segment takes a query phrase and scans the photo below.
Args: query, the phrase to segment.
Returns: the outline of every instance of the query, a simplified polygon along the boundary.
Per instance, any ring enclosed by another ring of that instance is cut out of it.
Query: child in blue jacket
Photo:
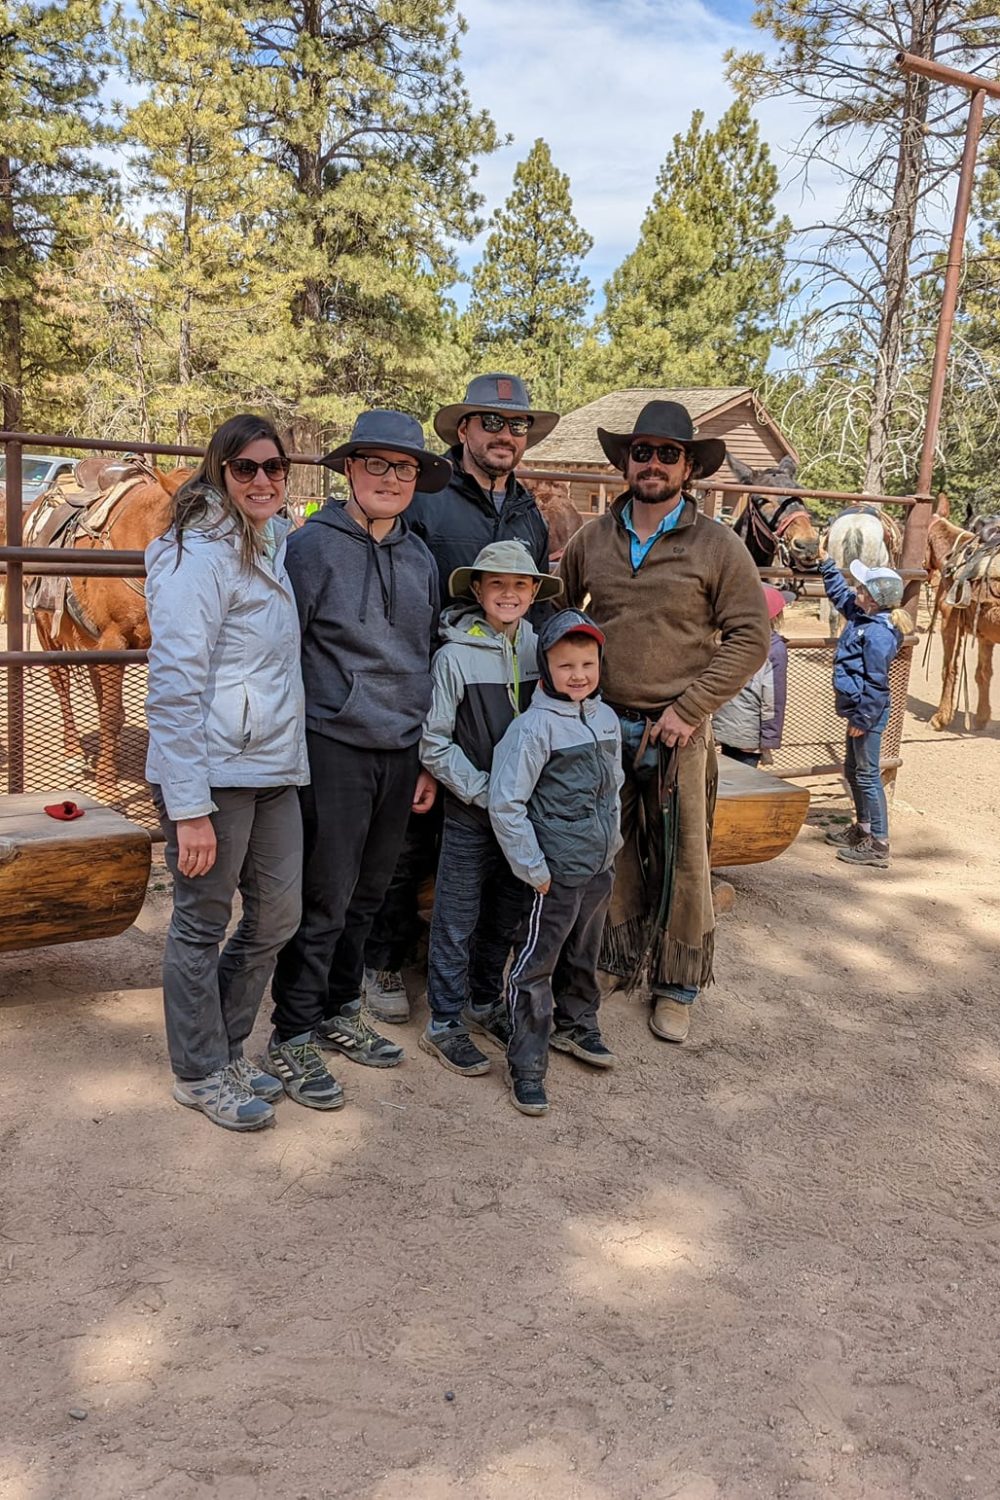
[[[854,864],[888,868],[890,855],[887,800],[880,772],[881,743],[890,713],[889,669],[911,624],[908,614],[901,608],[904,584],[899,574],[888,568],[871,568],[855,560],[849,569],[859,586],[856,592],[848,586],[833,559],[826,558],[819,568],[828,598],[848,622],[839,640],[834,663],[833,681],[837,714],[847,720],[845,775],[854,799],[856,821],[849,828],[827,833],[827,841],[838,846],[837,859]]]

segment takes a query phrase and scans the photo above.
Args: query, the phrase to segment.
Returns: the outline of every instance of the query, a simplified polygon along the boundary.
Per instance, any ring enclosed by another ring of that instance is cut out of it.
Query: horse
[[[785,566],[795,572],[814,573],[819,553],[820,539],[814,523],[803,501],[793,493],[776,496],[754,494],[752,486],[791,492],[802,487],[796,484],[797,462],[787,455],[768,469],[755,469],[727,451],[727,462],[737,480],[746,487],[745,501],[739,502],[733,529],[743,540],[758,567]]]
[[[124,465],[90,460],[88,469],[78,465],[78,487],[74,494],[59,486],[39,498],[25,514],[25,545],[61,545],[78,554],[103,550],[142,550],[170,525],[172,496],[193,471],[183,467],[166,474],[131,456]],[[96,575],[71,578],[37,578],[28,603],[43,650],[148,650],[151,641],[142,579]],[[105,664],[87,668],[98,706],[99,745],[95,768],[98,794],[109,801],[118,798],[117,752],[125,718],[123,700],[124,666]],[[64,753],[71,768],[81,770],[87,764],[72,710],[69,669],[54,666],[49,673],[59,704],[63,728]]]
[[[550,563],[557,563],[561,557],[569,538],[585,525],[587,518],[571,501],[569,481],[531,480],[530,487],[538,507],[549,528]]]
[[[982,537],[972,530],[963,529],[936,514],[928,528],[925,568],[929,574],[940,574],[933,614],[940,617],[943,652],[942,692],[939,706],[929,723],[936,732],[949,727],[954,715],[957,682],[968,639],[975,638],[979,645],[976,671],[977,703],[972,726],[981,732],[989,723],[993,649],[1000,640],[1000,578],[991,578],[991,550],[988,542],[982,571],[976,571],[976,558],[983,555]],[[948,601],[955,598],[959,574],[968,575],[961,589],[962,604]],[[992,537],[992,549],[1000,545],[1000,534]]]

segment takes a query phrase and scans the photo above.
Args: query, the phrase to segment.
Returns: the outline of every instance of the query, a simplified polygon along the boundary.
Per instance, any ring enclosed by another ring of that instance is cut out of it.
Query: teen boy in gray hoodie
[[[348,478],[348,501],[331,500],[288,540],[287,564],[301,623],[306,736],[312,781],[301,796],[304,830],[303,916],[298,932],[279,956],[272,986],[274,1031],[268,1052],[269,1066],[292,1098],[313,1108],[335,1108],[344,1101],[316,1048],[333,1051],[370,1066],[394,1066],[402,1060],[402,1049],[376,1034],[360,1016],[364,945],[398,858],[410,811],[425,811],[434,802],[434,782],[419,769],[418,742],[431,696],[430,658],[438,620],[438,579],[433,557],[401,518],[418,484],[426,491],[442,487],[450,477],[450,464],[425,452],[419,422],[399,412],[376,411],[360,414],[349,439],[322,461]]]
[[[544,1085],[550,1045],[597,1067],[610,1067],[615,1060],[600,1035],[596,1019],[601,996],[596,973],[602,934],[613,886],[615,857],[620,847],[621,733],[617,715],[601,701],[598,692],[604,635],[588,615],[565,609],[548,621],[539,634],[541,681],[528,710],[514,721],[495,751],[488,801],[493,830],[515,874],[535,892],[520,951],[516,947],[508,984],[511,1031],[507,1054],[512,1102],[521,1113],[540,1116],[549,1110]]]

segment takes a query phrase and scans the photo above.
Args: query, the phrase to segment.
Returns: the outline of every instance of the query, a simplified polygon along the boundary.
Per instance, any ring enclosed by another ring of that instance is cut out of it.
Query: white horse
[[[869,567],[895,567],[898,562],[901,533],[894,520],[874,502],[862,501],[836,516],[828,528],[825,545],[828,556],[846,573],[853,561],[859,560]],[[820,604],[820,620],[825,634],[830,633],[833,610],[825,595]]]

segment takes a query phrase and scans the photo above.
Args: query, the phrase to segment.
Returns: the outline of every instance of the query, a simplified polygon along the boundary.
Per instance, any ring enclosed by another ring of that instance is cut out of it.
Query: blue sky
[[[570,176],[576,216],[596,241],[585,268],[599,300],[603,282],[633,246],[662,161],[674,134],[687,128],[692,112],[699,107],[712,125],[733,99],[725,81],[723,57],[728,48],[764,50],[768,38],[749,24],[753,6],[740,0],[716,0],[712,7],[694,0],[458,0],[469,27],[463,46],[463,69],[474,102],[489,109],[501,133],[514,135],[513,144],[481,162],[479,180],[488,213],[503,202],[511,188],[513,170],[539,135],[549,143],[556,165]],[[806,193],[784,154],[806,127],[809,117],[798,101],[765,101],[755,112],[784,183],[778,207],[802,225],[839,207],[841,189],[832,176],[813,177]],[[463,270],[471,270],[481,250],[482,241],[458,249]],[[456,296],[462,304],[468,292],[460,288]]]

